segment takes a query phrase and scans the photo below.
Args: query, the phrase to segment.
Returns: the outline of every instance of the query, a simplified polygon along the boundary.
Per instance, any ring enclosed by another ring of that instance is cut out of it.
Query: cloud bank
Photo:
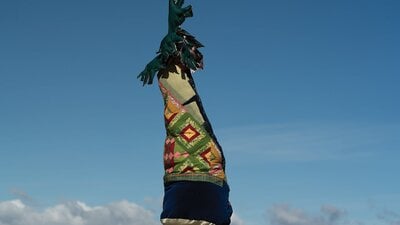
[[[156,218],[158,216],[138,205],[125,201],[114,202],[103,206],[96,206],[92,207],[80,201],[69,202],[50,207],[40,211],[27,205],[21,200],[17,199],[17,200],[6,201],[0,202],[0,225],[160,225],[160,222]],[[232,217],[232,221],[231,225],[246,225],[235,213]]]
[[[33,208],[25,204],[20,200],[8,201],[0,202],[0,225],[111,225],[159,225],[159,223],[154,217],[153,213],[133,203],[126,201],[121,201],[102,206],[91,207],[82,202],[77,201],[60,204],[46,209],[40,212]]]

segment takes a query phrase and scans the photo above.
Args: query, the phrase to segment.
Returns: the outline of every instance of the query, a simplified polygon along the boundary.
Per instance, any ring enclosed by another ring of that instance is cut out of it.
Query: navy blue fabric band
[[[172,182],[165,184],[165,190],[163,206],[163,211],[161,215],[161,219],[168,218],[177,218],[193,220],[201,220],[213,223],[217,225],[230,225],[230,218],[232,214],[232,208],[229,202],[229,186],[225,181],[222,187],[213,183],[205,182],[183,181],[178,182]]]

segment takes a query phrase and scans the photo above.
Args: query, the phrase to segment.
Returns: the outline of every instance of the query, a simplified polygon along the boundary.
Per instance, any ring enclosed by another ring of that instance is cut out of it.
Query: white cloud
[[[240,218],[239,217],[238,215],[234,213],[231,218],[231,225],[245,225],[244,221]]]
[[[321,210],[322,213],[327,216],[329,222],[333,223],[340,220],[346,213],[345,211],[336,207],[332,205],[323,205],[320,210]]]
[[[98,206],[92,207],[78,201],[59,204],[41,211],[36,210],[23,203],[21,200],[8,201],[0,202],[0,225],[111,225],[159,225],[159,223],[151,212],[133,203],[126,201],[115,202],[104,206]]]
[[[386,209],[385,209],[377,214],[378,219],[382,221],[386,224],[391,225],[400,225],[400,213],[398,213],[394,211]]]
[[[334,206],[328,205],[322,206],[319,213],[315,215],[311,215],[300,209],[293,208],[288,205],[281,204],[279,205],[274,205],[268,212],[268,218],[271,225],[326,225],[347,224],[343,220],[346,214],[345,211],[338,208]]]
[[[28,194],[22,190],[17,188],[12,188],[11,190],[10,188],[10,193],[17,198],[22,200],[24,202],[30,202],[30,203],[34,202],[33,198]]]
[[[299,123],[297,124],[261,125],[242,127],[235,127],[219,131],[219,138],[224,149],[232,158],[238,157],[240,162],[259,160],[298,161],[332,160],[365,157],[369,157],[377,154],[381,154],[382,144],[386,144],[386,151],[390,151],[390,146],[397,146],[399,143],[398,139],[394,134],[400,132],[400,126],[395,124],[391,125],[332,123]],[[245,156],[242,152],[246,152]]]

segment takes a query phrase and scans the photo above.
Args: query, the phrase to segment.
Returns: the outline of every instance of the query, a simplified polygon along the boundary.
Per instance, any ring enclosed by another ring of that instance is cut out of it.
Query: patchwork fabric
[[[185,101],[193,97],[196,93],[190,82],[189,78],[185,79],[181,78],[179,66],[177,69],[178,73],[170,72],[167,78],[159,78],[159,86],[164,100],[165,108],[164,110],[165,124],[167,136],[165,140],[164,156],[165,182],[186,180],[189,181],[202,181],[211,182],[220,185],[226,179],[223,164],[224,161],[222,153],[218,146],[213,134],[204,127],[205,118],[203,117],[204,113],[199,111],[201,107],[193,107],[189,110],[183,105],[181,101]],[[177,93],[182,89],[182,93],[190,93],[185,96],[176,97],[171,93]]]
[[[232,209],[229,200],[229,189],[224,171],[225,163],[223,152],[213,132],[195,88],[194,83],[190,74],[183,79],[180,67],[176,65],[176,72],[170,72],[159,77],[159,85],[164,101],[164,112],[166,135],[163,158],[165,171],[164,180],[164,189],[163,211],[161,215],[161,224],[166,225],[229,225]]]

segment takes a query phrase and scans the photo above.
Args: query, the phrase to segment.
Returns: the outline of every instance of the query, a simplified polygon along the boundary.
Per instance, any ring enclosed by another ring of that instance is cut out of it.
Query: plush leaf
[[[182,25],[186,18],[193,16],[192,8],[191,5],[184,7],[183,8],[184,0],[169,0],[168,32],[166,36],[162,39],[159,50],[156,57],[146,65],[145,69],[137,76],[143,83],[143,85],[152,84],[156,74],[162,70],[167,70],[174,69],[175,65],[179,65],[183,71],[197,70],[203,68],[203,55],[197,50],[203,46],[195,37],[185,30],[180,27]],[[182,73],[184,79],[184,77],[186,72]]]

